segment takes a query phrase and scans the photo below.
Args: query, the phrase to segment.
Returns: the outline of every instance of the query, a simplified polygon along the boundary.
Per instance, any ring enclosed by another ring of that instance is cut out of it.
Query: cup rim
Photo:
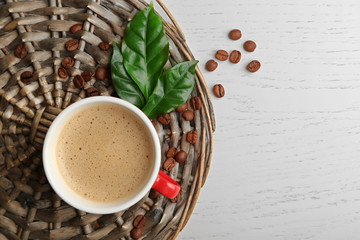
[[[159,138],[153,125],[149,118],[138,108],[132,104],[119,98],[107,96],[97,96],[80,100],[65,108],[55,119],[50,126],[46,134],[43,146],[42,155],[42,160],[45,173],[48,181],[54,190],[59,196],[64,201],[75,208],[89,213],[100,214],[108,214],[118,212],[126,209],[132,206],[142,199],[151,188],[157,177],[160,168],[161,158],[161,150]],[[59,169],[53,169],[50,165],[56,163],[56,157],[51,158],[50,152],[52,148],[56,152],[56,146],[52,146],[54,132],[60,132],[60,131],[67,121],[72,116],[78,112],[74,110],[82,110],[85,106],[89,106],[95,104],[100,104],[102,103],[110,103],[119,105],[130,111],[138,117],[150,133],[154,148],[154,161],[153,168],[150,174],[149,180],[133,195],[118,202],[104,203],[92,201],[81,197],[81,201],[77,198],[72,197],[67,193],[69,190],[80,196],[71,189],[63,179],[59,180],[55,173],[60,173]],[[68,189],[63,189],[64,185],[66,185]],[[88,205],[94,203],[93,207]],[[61,187],[59,181],[63,183]],[[67,119],[63,121],[65,117]]]

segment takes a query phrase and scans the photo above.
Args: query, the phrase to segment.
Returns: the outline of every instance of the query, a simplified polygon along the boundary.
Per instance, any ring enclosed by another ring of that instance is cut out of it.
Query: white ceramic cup
[[[61,112],[52,123],[45,137],[43,148],[43,164],[46,176],[50,184],[56,193],[66,202],[73,207],[89,213],[102,214],[107,214],[121,211],[128,208],[136,203],[147,194],[150,189],[153,188],[169,198],[175,197],[180,190],[180,186],[166,174],[159,170],[161,162],[161,151],[159,139],[155,129],[148,117],[139,109],[135,106],[119,98],[103,96],[97,96],[84,99],[72,104]],[[151,136],[154,150],[154,163],[149,178],[141,188],[135,193],[127,198],[117,201],[108,203],[92,201],[84,198],[79,195],[70,188],[61,174],[57,163],[56,154],[56,148],[58,139],[62,129],[66,122],[73,116],[84,108],[104,103],[109,104],[119,105],[129,110],[145,125]]]

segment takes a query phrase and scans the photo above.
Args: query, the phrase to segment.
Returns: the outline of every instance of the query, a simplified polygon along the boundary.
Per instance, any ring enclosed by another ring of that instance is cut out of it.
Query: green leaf
[[[169,53],[169,43],[164,33],[163,25],[160,18],[154,13],[153,5],[152,3],[147,7],[137,13],[134,17],[128,24],[125,31],[125,36],[122,43],[122,53],[124,57],[124,64],[125,68],[131,77],[136,83],[147,101],[153,91],[156,85],[164,66],[168,59]]]
[[[137,85],[131,78],[126,71],[124,67],[122,54],[120,50],[120,46],[117,43],[113,42],[113,52],[111,60],[111,76],[113,84],[117,94],[120,98],[129,102],[141,109],[146,103],[145,99]]]
[[[167,113],[186,102],[190,95],[192,91],[195,84],[195,67],[198,61],[189,61],[180,63],[174,66],[170,69],[165,72],[161,77],[152,94],[149,98],[146,104],[141,110],[151,119],[163,114]]]

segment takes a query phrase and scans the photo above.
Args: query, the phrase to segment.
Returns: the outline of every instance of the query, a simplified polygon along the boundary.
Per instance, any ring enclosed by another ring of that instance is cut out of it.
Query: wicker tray
[[[45,134],[53,119],[68,105],[85,97],[87,88],[96,87],[102,95],[116,95],[109,79],[102,81],[94,79],[86,83],[84,91],[73,87],[72,77],[87,69],[93,72],[99,66],[108,66],[112,50],[101,51],[97,45],[102,41],[120,43],[127,23],[133,15],[147,4],[141,0],[108,0],[104,1],[78,0],[21,1],[11,0],[0,0],[0,132],[0,240],[5,239],[131,239],[130,232],[133,228],[133,220],[138,215],[145,215],[147,219],[141,239],[175,239],[188,220],[196,203],[200,190],[205,181],[209,169],[212,149],[212,134],[215,128],[212,106],[206,85],[198,67],[196,71],[196,88],[191,95],[201,97],[202,109],[195,111],[195,119],[190,122],[183,120],[177,112],[170,113],[171,121],[170,126],[164,126],[153,120],[162,144],[162,162],[166,160],[165,154],[169,147],[174,146],[187,152],[189,157],[186,162],[175,166],[168,174],[181,185],[181,198],[172,201],[162,196],[146,196],[135,205],[125,211],[108,215],[88,214],[71,207],[64,202],[53,192],[44,175],[41,158],[41,148]],[[170,44],[170,59],[167,66],[193,58],[180,29],[163,3],[158,0],[166,18],[163,22]],[[62,58],[71,56],[75,61],[68,78],[62,79],[57,74]],[[200,138],[195,145],[190,145],[183,136],[190,130],[196,130]],[[75,52],[67,52],[64,48],[65,42],[71,38],[78,39],[80,44]],[[14,55],[15,47],[23,42],[28,50],[27,56],[22,59]],[[31,71],[34,75],[34,81],[27,84],[21,81],[20,76],[23,71]],[[83,24],[83,29],[73,34],[68,29],[76,23]]]

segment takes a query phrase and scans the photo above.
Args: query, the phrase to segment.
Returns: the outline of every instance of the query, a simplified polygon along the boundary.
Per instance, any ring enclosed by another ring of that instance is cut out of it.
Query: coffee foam
[[[152,139],[150,134],[142,122],[140,122],[134,114],[120,106],[108,104],[104,104],[87,108],[74,115],[64,126],[61,131],[57,147],[57,163],[61,173],[66,182],[74,192],[85,198],[93,201],[106,202],[111,202],[126,198],[137,192],[145,183],[148,179],[154,163],[154,155]]]

